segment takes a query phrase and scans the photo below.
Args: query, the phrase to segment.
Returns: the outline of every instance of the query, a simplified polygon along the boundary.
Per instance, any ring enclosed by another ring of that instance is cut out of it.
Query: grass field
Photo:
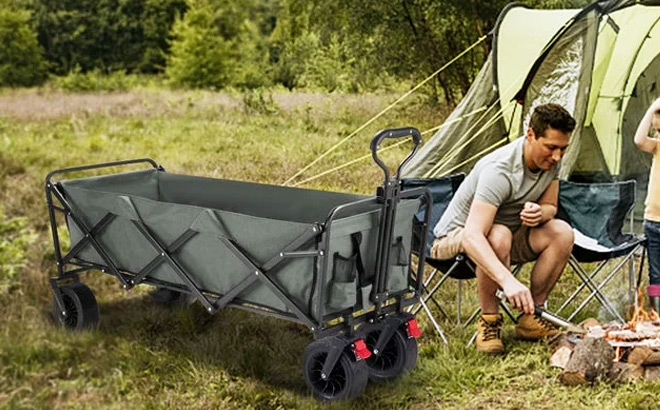
[[[0,408],[214,409],[219,408],[407,408],[538,409],[571,408],[658,408],[658,382],[569,388],[556,381],[559,371],[548,366],[548,346],[515,341],[510,323],[504,335],[509,354],[500,358],[484,357],[465,345],[474,328],[463,329],[444,323],[452,343],[443,346],[424,316],[419,316],[423,332],[418,363],[412,373],[392,383],[369,386],[363,396],[350,403],[322,404],[312,398],[305,387],[299,362],[305,347],[313,338],[306,327],[228,308],[211,317],[198,304],[178,310],[157,306],[147,297],[148,287],[124,292],[114,278],[93,271],[81,278],[95,291],[102,318],[98,330],[73,334],[55,327],[49,313],[52,299],[48,278],[56,273],[43,190],[44,177],[48,171],[69,166],[151,156],[170,172],[279,184],[350,133],[394,99],[387,95],[339,95],[274,93],[230,94],[144,90],[121,94],[62,94],[52,91],[0,91]],[[306,173],[305,178],[368,153],[368,142],[377,128],[412,125],[424,130],[439,124],[447,113],[414,101],[392,111]],[[383,176],[371,160],[367,160],[304,185],[313,188],[372,194]],[[394,149],[385,156],[391,164],[406,154],[406,149]],[[448,304],[454,303],[455,286],[441,295]],[[474,306],[473,284],[468,284],[466,300]],[[569,274],[559,285],[558,293],[567,293]],[[622,285],[614,283],[612,293]]]

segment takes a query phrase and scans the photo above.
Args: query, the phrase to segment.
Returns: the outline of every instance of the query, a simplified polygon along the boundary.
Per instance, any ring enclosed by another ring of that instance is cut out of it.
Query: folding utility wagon
[[[115,162],[53,171],[46,177],[46,193],[59,276],[50,279],[54,294],[54,314],[60,324],[73,330],[93,327],[98,321],[98,307],[91,289],[78,281],[80,272],[98,270],[115,276],[126,290],[143,283],[157,286],[174,300],[182,295],[196,298],[211,315],[227,305],[302,323],[311,328],[316,340],[307,347],[303,359],[303,372],[307,383],[316,396],[329,400],[358,397],[369,380],[387,380],[411,369],[416,364],[418,327],[413,317],[402,309],[418,300],[421,279],[410,270],[414,215],[431,202],[429,193],[422,189],[400,191],[400,168],[413,157],[422,139],[414,127],[381,131],[371,142],[373,158],[385,173],[384,183],[372,197],[172,174],[149,159]],[[383,139],[413,136],[414,148],[392,178],[387,168],[375,153]],[[150,169],[54,182],[55,175],[140,163],[151,165]],[[60,243],[55,212],[63,212],[70,235],[70,250],[64,255]],[[424,263],[423,255],[418,262],[420,273]]]

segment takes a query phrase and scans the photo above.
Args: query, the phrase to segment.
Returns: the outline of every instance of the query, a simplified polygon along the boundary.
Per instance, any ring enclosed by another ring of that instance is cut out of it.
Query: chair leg
[[[465,328],[473,322],[477,316],[481,313],[481,309],[480,308],[476,308],[471,315],[463,325],[463,328]]]
[[[426,300],[426,301],[430,300],[435,306],[445,319],[451,323],[449,324],[453,324],[453,321],[451,317],[436,299],[434,295],[429,295],[429,296]],[[420,304],[417,309],[415,313],[415,314],[422,308],[421,304]],[[409,310],[409,312],[411,311],[413,306],[411,306]],[[429,291],[425,288],[424,289],[425,291]]]
[[[447,346],[448,342],[444,334],[444,333],[440,327],[432,314],[425,301],[421,300],[420,299],[420,303],[435,329],[443,341]]]
[[[467,347],[470,347],[476,340],[478,333],[478,331],[475,331],[470,339],[467,344]]]
[[[434,304],[443,316],[451,323],[453,323],[451,318],[449,315],[442,307],[435,298],[432,293],[428,291],[428,286],[436,275],[437,275],[438,271],[437,269],[434,269],[427,279],[422,285],[423,294],[427,296],[425,300],[427,301],[430,299]],[[406,308],[406,312],[416,315],[423,306],[420,305],[413,304]],[[442,281],[443,281],[447,278],[443,278]]]
[[[596,284],[592,279],[598,274],[601,268],[605,266],[604,263],[599,266],[594,273],[590,277],[587,273],[577,261],[570,261],[573,269],[583,282],[583,286],[584,284],[593,293],[589,296],[589,300],[595,296],[598,300],[600,304],[606,308],[611,315],[615,317],[620,316],[616,311],[616,310],[598,288]],[[571,301],[575,299],[575,298],[566,301]],[[559,311],[556,312],[559,314]]]
[[[462,292],[462,281],[458,279],[457,288],[457,323],[459,326],[461,322]]]
[[[560,314],[577,296],[582,290],[590,284],[593,285],[592,281],[595,277],[606,264],[606,261],[601,262],[589,275],[583,270],[572,254],[569,259],[569,265],[581,278],[582,282],[576,289],[563,303],[555,312],[556,314]],[[581,273],[588,277],[586,280],[582,278]],[[590,290],[594,290],[593,289],[590,285]]]
[[[595,296],[599,294],[607,302],[602,305],[615,314],[616,317],[622,324],[626,322],[616,310],[602,293],[601,290],[614,276],[625,264],[634,254],[630,253],[619,263],[617,265],[607,277],[603,280],[571,315],[566,320],[571,321]]]
[[[443,275],[433,287],[430,291],[427,291],[425,295],[420,298],[420,301],[428,302],[429,299],[431,299],[440,286],[445,282],[452,270],[450,269],[448,272]],[[421,303],[420,305],[413,309],[412,313],[415,315],[421,310],[422,306]]]

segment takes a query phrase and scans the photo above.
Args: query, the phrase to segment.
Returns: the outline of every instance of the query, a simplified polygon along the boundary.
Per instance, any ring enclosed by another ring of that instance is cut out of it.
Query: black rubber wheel
[[[322,378],[322,369],[326,358],[334,346],[346,347],[346,342],[338,338],[332,337],[327,337],[313,342],[307,346],[303,356],[303,373],[305,381],[315,396],[323,400],[331,401],[356,398],[362,394],[368,383],[369,371],[364,361],[356,361],[354,355],[347,350],[343,350],[341,355],[334,368],[326,378]]]
[[[415,338],[408,338],[407,334],[401,328],[397,328],[390,339],[378,354],[374,354],[365,361],[369,369],[369,380],[376,382],[380,382],[390,380],[408,372],[413,369],[416,363],[418,352],[417,342]],[[363,338],[369,350],[373,352],[376,344],[382,331],[387,327],[392,325],[386,323],[373,325],[369,324],[361,330],[360,334]]]
[[[60,287],[66,315],[62,314],[55,300],[53,302],[53,314],[58,324],[70,330],[82,330],[96,327],[99,321],[99,314],[98,305],[94,295],[91,289],[82,283],[77,283]]]
[[[162,305],[167,306],[187,306],[192,304],[195,300],[194,296],[189,294],[168,289],[159,287],[148,293],[150,297],[155,303]]]

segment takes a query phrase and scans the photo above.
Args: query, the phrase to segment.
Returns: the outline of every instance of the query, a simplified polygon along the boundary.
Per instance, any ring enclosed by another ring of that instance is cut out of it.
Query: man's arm
[[[527,202],[520,214],[520,218],[525,226],[534,227],[542,224],[553,218],[557,212],[557,208],[559,185],[558,180],[553,180],[542,194],[537,203]]]
[[[657,140],[648,137],[652,125],[652,121],[654,113],[660,111],[660,98],[657,98],[651,105],[640,122],[634,137],[634,141],[638,148],[646,152],[653,153],[655,152],[657,145]]]
[[[462,244],[468,256],[478,265],[482,268],[491,279],[500,285],[512,306],[523,311],[528,314],[534,314],[534,304],[530,290],[517,280],[510,271],[498,258],[488,241],[487,236],[492,226],[498,207],[475,198],[472,203],[464,229]]]

